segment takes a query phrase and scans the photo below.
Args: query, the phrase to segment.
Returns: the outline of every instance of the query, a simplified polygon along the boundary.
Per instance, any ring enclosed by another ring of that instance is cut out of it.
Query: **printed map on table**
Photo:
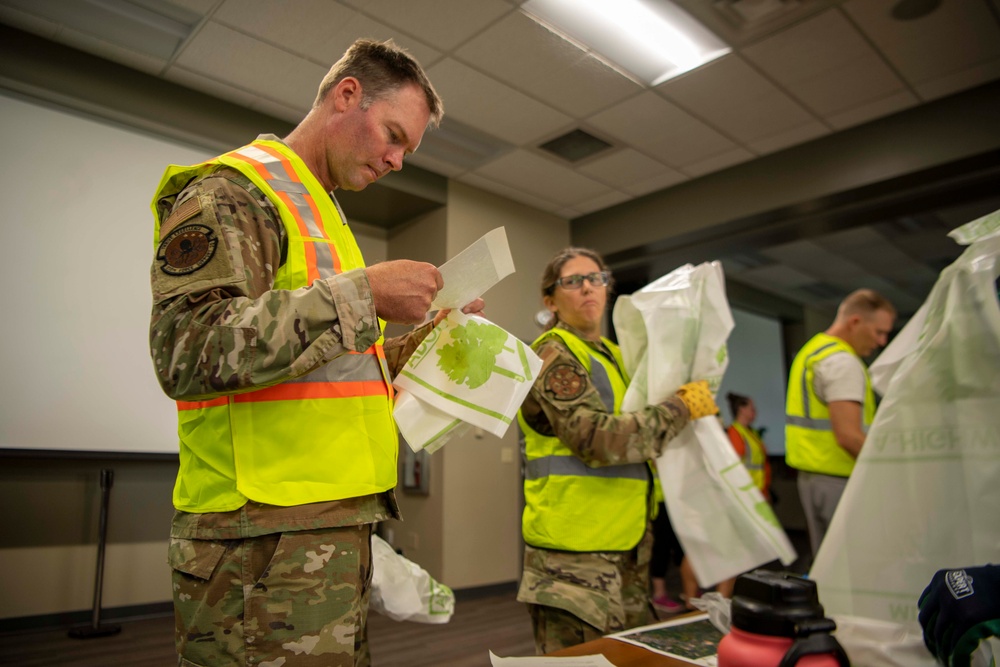
[[[633,644],[654,652],[697,665],[708,667],[716,667],[718,647],[723,635],[711,622],[706,614],[699,615],[632,629],[608,636],[611,638]]]

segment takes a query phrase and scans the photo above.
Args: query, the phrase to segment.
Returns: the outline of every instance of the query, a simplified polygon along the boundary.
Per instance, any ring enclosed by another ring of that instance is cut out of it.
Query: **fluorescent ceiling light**
[[[642,83],[654,86],[730,52],[728,46],[684,11],[668,0],[529,0],[521,6],[523,12],[536,21]]]

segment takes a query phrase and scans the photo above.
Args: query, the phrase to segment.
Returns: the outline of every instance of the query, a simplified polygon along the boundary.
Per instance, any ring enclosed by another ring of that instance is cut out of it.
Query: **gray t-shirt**
[[[826,404],[836,401],[853,401],[864,406],[866,385],[864,371],[861,360],[847,352],[837,352],[814,364],[814,389],[818,398]]]

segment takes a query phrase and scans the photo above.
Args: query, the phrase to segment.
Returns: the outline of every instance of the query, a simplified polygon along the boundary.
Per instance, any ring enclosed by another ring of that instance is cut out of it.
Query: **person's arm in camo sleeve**
[[[347,272],[296,290],[273,290],[274,275],[282,261],[284,229],[277,212],[258,189],[235,171],[223,170],[190,186],[180,196],[162,225],[161,238],[180,224],[201,224],[211,229],[218,244],[206,263],[194,271],[180,276],[163,271],[163,262],[155,259],[152,267],[153,307],[150,335],[151,352],[159,381],[167,395],[174,399],[197,400],[258,389],[298,377],[348,351],[362,352],[370,347],[380,335],[372,293],[364,270]]]
[[[690,411],[680,398],[672,397],[660,405],[648,406],[639,411],[615,415],[607,410],[585,369],[561,341],[552,338],[543,342],[536,351],[543,363],[537,379],[522,407],[522,413],[527,422],[540,433],[555,435],[585,463],[592,467],[642,462],[657,458],[665,442],[675,437],[689,423]]]

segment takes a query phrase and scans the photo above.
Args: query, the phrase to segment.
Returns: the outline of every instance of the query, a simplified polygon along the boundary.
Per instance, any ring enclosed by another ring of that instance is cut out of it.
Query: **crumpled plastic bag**
[[[671,523],[700,585],[705,588],[777,559],[788,566],[797,555],[773,512],[732,447],[717,417],[695,420],[664,448],[657,465]],[[633,378],[622,403],[622,411],[634,411],[646,405],[659,403],[673,395],[682,384],[694,380],[707,380],[713,391],[717,391],[728,363],[726,342],[734,324],[726,297],[721,265],[715,261],[695,266],[687,264],[653,282],[630,296],[619,296],[612,316],[627,372]]]
[[[860,624],[896,626],[896,631],[915,637],[923,635],[917,617],[919,595],[937,570],[996,561],[1000,536],[1000,316],[996,283],[1000,270],[1000,211],[957,229],[952,236],[972,243],[962,255],[942,272],[922,308],[871,367],[887,388],[860,455],[810,573],[819,588],[820,598],[829,614],[861,618]],[[877,664],[915,664],[892,656]]]
[[[707,613],[710,621],[717,630],[724,634],[728,634],[731,627],[731,599],[726,598],[720,593],[713,591],[702,594],[701,597],[689,598],[687,603],[699,610]]]
[[[423,568],[394,551],[390,545],[377,535],[372,535],[373,571],[369,605],[370,609],[398,621],[408,621],[431,624],[448,623],[454,611],[455,599],[453,591],[447,586],[439,583]]]
[[[394,384],[401,391],[394,408],[394,418],[405,440],[414,452],[426,448],[432,451],[454,436],[463,423],[480,428],[499,437],[505,434],[541,368],[541,360],[530,347],[497,325],[481,317],[466,315],[454,309],[428,334],[395,379]]]

